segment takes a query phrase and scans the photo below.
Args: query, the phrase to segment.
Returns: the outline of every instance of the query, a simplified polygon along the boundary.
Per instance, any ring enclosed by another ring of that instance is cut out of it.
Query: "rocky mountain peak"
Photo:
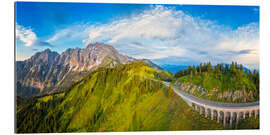
[[[45,49],[44,51],[35,53],[30,59],[26,60],[26,62],[35,63],[35,64],[42,63],[52,63],[57,56],[59,56],[59,54],[57,52],[53,51],[52,51],[49,49]]]
[[[116,64],[126,64],[130,62],[135,61],[136,59],[120,54],[115,48],[109,45],[102,43],[96,43],[94,44],[90,44],[85,48],[72,48],[66,49],[63,53],[59,54],[49,49],[47,49],[41,52],[38,52],[29,59],[21,63],[17,62],[17,78],[18,82],[16,83],[21,87],[16,91],[20,91],[19,96],[34,96],[25,91],[29,91],[29,89],[32,89],[33,93],[37,93],[45,91],[49,92],[55,89],[62,89],[66,88],[75,82],[79,80],[87,74],[100,66],[104,66],[108,65],[112,66]],[[27,95],[23,93],[28,93]]]
[[[106,47],[110,46],[112,47],[113,46],[109,45],[99,42],[95,42],[97,43],[91,43],[87,45],[87,48],[96,47],[101,47],[108,46]]]
[[[114,52],[118,53],[116,49],[112,46],[107,44],[97,42],[93,44],[89,43],[91,44],[87,45],[86,49],[89,50],[97,50],[97,51],[101,50],[109,52]]]
[[[43,51],[45,53],[51,53],[52,51],[48,48]]]

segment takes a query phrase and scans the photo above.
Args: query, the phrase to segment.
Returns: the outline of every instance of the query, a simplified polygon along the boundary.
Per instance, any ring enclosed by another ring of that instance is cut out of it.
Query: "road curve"
[[[199,98],[185,93],[176,88],[177,87],[172,86],[171,87],[174,91],[176,93],[183,98],[185,98],[191,101],[197,102],[203,104],[214,107],[221,108],[237,108],[235,109],[242,108],[248,108],[252,107],[259,106],[259,101],[247,103],[227,103],[217,102],[205,100]],[[171,83],[163,81],[164,84],[169,87]]]

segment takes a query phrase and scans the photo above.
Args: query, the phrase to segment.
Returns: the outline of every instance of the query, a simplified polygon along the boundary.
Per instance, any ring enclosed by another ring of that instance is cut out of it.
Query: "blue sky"
[[[197,5],[166,5],[132,4],[70,3],[19,2],[16,2],[16,42],[17,60],[23,60],[28,58],[37,52],[49,48],[60,53],[69,48],[74,48],[78,47],[83,48],[89,43],[102,42],[112,45],[121,53],[127,55],[137,58],[148,58],[158,64],[171,64],[178,65],[197,64],[201,62],[210,61],[214,63],[229,63],[232,61],[236,61],[245,65],[250,68],[259,68],[259,6],[219,6]]]

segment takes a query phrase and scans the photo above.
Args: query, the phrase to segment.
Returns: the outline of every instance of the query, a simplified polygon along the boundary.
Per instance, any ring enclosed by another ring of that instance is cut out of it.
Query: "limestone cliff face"
[[[24,61],[20,61],[16,62],[17,88],[17,92],[18,96],[24,97],[28,97],[50,92],[54,90],[62,90],[70,86],[74,82],[79,80],[87,74],[93,70],[100,66],[113,66],[119,64],[125,64],[136,60],[136,59],[126,56],[119,54],[112,46],[100,43],[90,44],[85,48],[68,49],[61,54],[59,54],[48,49],[37,53],[30,58]]]

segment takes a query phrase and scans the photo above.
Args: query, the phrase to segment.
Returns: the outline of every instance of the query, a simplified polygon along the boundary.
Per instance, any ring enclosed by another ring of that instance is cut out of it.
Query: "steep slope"
[[[194,111],[178,96],[169,88],[164,85],[159,81],[153,81],[151,78],[159,79],[158,75],[161,71],[152,68],[143,62],[135,62],[130,64],[117,66],[113,68],[99,68],[71,87],[68,90],[58,94],[29,99],[18,105],[16,113],[17,119],[17,124],[16,133],[46,132],[69,132],[114,131],[152,131],[204,129],[222,129],[222,126],[214,121],[200,117],[198,113]]]
[[[85,48],[83,49],[78,48],[72,49],[68,49],[60,55],[56,52],[52,52],[51,50],[47,49],[42,52],[38,52],[29,59],[24,61],[20,61],[16,62],[17,88],[17,92],[18,96],[25,97],[29,97],[40,94],[51,92],[53,89],[62,90],[68,87],[75,82],[79,80],[93,70],[100,66],[105,66],[112,67],[116,65],[129,63],[130,62],[135,61],[135,59],[130,57],[119,54],[116,49],[111,46],[100,43],[90,44]]]

